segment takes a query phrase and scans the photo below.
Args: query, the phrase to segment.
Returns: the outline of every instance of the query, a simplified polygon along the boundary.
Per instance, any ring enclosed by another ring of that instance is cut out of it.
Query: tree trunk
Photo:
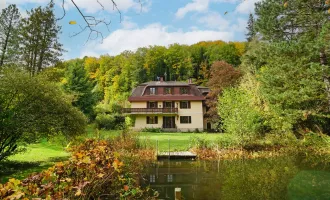
[[[6,39],[5,37],[5,42],[3,47],[2,49],[2,53],[0,61],[0,66],[3,66],[4,61],[5,57],[5,56],[7,49],[8,44],[11,31],[12,27],[13,12],[12,15],[10,19],[8,30],[7,34],[5,35]]]
[[[327,97],[328,95],[328,109],[330,112],[330,83],[328,74],[326,69],[327,61],[327,57],[325,51],[325,49],[322,49],[320,52],[320,64],[322,65],[324,73],[323,78],[324,84],[325,82]]]

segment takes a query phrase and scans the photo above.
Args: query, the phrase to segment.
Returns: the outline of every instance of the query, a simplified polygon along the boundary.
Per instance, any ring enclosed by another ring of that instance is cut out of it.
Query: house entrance
[[[175,116],[172,116],[168,117],[164,116],[163,119],[163,128],[176,128],[175,125]]]

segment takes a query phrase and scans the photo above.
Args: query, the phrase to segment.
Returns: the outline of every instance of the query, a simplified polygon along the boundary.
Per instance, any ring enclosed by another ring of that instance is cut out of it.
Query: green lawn
[[[51,142],[44,140],[37,144],[32,144],[28,146],[26,152],[9,157],[8,161],[0,163],[0,183],[6,182],[10,178],[22,179],[33,172],[38,172],[51,166],[57,161],[66,160],[70,154],[65,151],[62,143],[55,138],[55,142]],[[214,141],[221,136],[218,134],[194,133],[154,133],[145,132],[138,134],[141,140],[141,144],[156,149],[157,140],[159,145],[158,151],[168,151],[169,147],[169,139],[170,141],[170,151],[181,151],[188,150],[191,146],[191,138],[196,136],[200,138],[204,138],[209,141]],[[110,131],[100,130],[98,134],[92,126],[88,126],[86,134],[80,137],[81,141],[87,138],[94,138],[98,137],[104,139],[112,138],[120,135],[121,131]]]
[[[169,143],[170,145],[170,150],[173,151],[180,151],[189,150],[191,146],[191,140],[193,137],[197,137],[206,139],[206,140],[211,142],[216,140],[222,136],[218,134],[196,133],[167,133],[163,132],[159,133],[143,132],[139,133],[139,134],[142,144],[143,145],[150,146],[156,149],[156,144],[158,140],[158,150],[161,151],[168,151],[169,147]],[[112,131],[114,130],[108,131],[102,130],[100,131],[99,132],[99,137],[102,139],[112,138],[117,136],[120,135],[120,131]],[[90,137],[96,137],[98,133],[95,133],[95,131],[90,125],[87,130],[88,131],[87,136]]]
[[[0,182],[6,182],[10,178],[14,178],[21,179],[34,172],[43,171],[41,170],[46,169],[54,164],[55,162],[68,159],[69,153],[65,152],[63,147],[58,143],[53,143],[43,140],[39,143],[29,145],[26,152],[14,155],[9,157],[7,161],[0,163]]]

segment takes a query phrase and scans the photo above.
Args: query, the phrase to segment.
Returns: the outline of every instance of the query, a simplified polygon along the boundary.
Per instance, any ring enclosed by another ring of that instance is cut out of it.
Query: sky
[[[57,22],[62,26],[60,37],[60,41],[63,45],[65,50],[62,57],[65,60],[87,56],[93,56],[97,57],[104,54],[117,55],[126,50],[130,50],[134,51],[140,47],[146,47],[150,45],[158,45],[167,46],[174,43],[185,44],[190,45],[202,41],[222,40],[225,41],[244,41],[245,37],[247,22],[249,14],[254,11],[254,4],[261,0],[139,0],[122,0],[113,0],[116,2],[121,14],[112,7],[111,0],[99,0],[103,7],[95,0],[74,0],[84,14],[93,16],[99,19],[103,19],[107,22],[111,22],[109,27],[101,24],[94,28],[103,33],[103,39],[100,37],[94,40],[88,40],[89,31],[86,31],[76,36],[72,36],[81,30],[86,24],[76,8],[70,0],[65,0],[64,6],[66,13],[65,17]],[[39,6],[45,6],[51,0],[6,0],[7,5],[12,4],[16,4],[19,8],[23,17],[27,16],[26,11]],[[55,4],[55,14],[59,18],[63,15],[62,0],[54,0]],[[70,26],[69,21],[75,21],[78,23]],[[94,38],[95,34],[90,37]]]

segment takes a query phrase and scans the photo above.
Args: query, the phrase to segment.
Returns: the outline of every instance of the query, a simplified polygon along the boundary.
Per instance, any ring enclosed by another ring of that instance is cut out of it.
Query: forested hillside
[[[128,98],[131,92],[138,84],[149,81],[157,80],[157,76],[165,76],[166,81],[186,81],[190,78],[193,78],[194,83],[201,85],[207,85],[210,77],[210,70],[213,63],[220,60],[228,63],[235,67],[239,66],[241,57],[245,50],[245,42],[233,42],[213,41],[211,42],[200,42],[191,46],[175,44],[168,47],[158,46],[152,46],[143,48],[139,48],[136,52],[126,51],[116,56],[103,55],[98,58],[92,57],[86,57],[82,59],[76,59],[62,62],[53,67],[48,69],[43,72],[51,81],[60,82],[64,89],[71,94],[74,100],[73,105],[81,109],[92,120],[96,117],[97,121],[104,121],[106,125],[105,121],[114,121],[113,126],[109,125],[105,128],[121,128],[114,126],[120,121],[124,121],[120,114],[120,108],[129,106]]]

